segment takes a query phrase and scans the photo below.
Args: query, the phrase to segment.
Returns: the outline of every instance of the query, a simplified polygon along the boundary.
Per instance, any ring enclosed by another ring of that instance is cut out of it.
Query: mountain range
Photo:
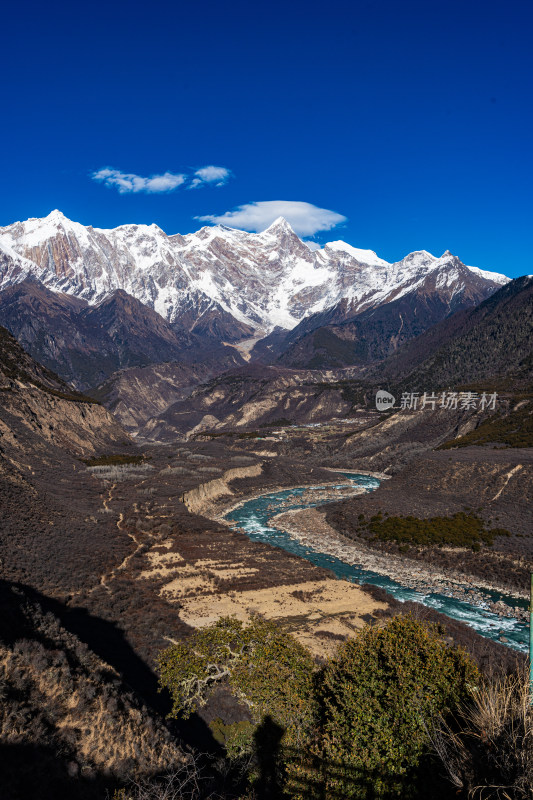
[[[143,367],[153,364],[177,361],[187,364],[193,364],[200,360],[208,366],[216,365],[217,370],[230,368],[245,362],[235,348],[218,344],[215,338],[206,350],[204,337],[172,326],[156,312],[121,289],[116,290],[102,300],[92,305],[75,296],[53,291],[31,276],[0,292],[0,322],[8,328],[33,357],[79,389],[84,390],[104,382],[110,375],[126,367]]]
[[[367,372],[367,380],[371,375],[374,380],[396,385],[409,385],[411,391],[422,391],[427,387],[441,387],[480,382],[487,386],[495,381],[506,390],[530,390],[533,377],[533,356],[532,345],[533,323],[533,276],[523,276],[511,281],[477,306],[463,310],[443,320],[412,340],[378,365],[373,365]]]
[[[54,370],[80,390],[95,386],[120,369],[173,361],[194,363],[208,356],[227,369],[251,358],[293,367],[320,368],[369,363],[387,357],[402,344],[456,311],[477,305],[509,280],[505,276],[468,266],[447,251],[440,258],[419,250],[390,265],[372,251],[358,249],[338,240],[316,249],[300,239],[282,217],[257,235],[221,226],[205,227],[195,233],[168,235],[155,225],[126,225],[110,230],[82,226],[56,211],[42,219],[31,219],[0,228],[0,323],[6,326],[34,357]]]

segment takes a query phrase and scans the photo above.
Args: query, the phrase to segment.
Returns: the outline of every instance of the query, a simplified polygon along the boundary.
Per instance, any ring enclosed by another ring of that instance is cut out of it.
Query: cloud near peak
[[[171,192],[186,183],[188,188],[194,188],[206,184],[218,186],[224,185],[232,173],[227,168],[211,165],[199,169],[189,176],[185,174],[166,172],[162,174],[146,177],[131,173],[126,173],[116,169],[108,167],[98,170],[91,175],[92,179],[109,187],[117,189],[120,194],[133,193],[143,193],[150,194]]]
[[[317,232],[330,230],[346,220],[345,216],[331,210],[320,208],[312,204],[301,201],[260,201],[242,205],[232,211],[228,211],[221,215],[207,215],[194,218],[200,221],[221,224],[252,232],[261,232],[274,222],[280,216],[284,217],[298,235],[303,236],[311,236]]]

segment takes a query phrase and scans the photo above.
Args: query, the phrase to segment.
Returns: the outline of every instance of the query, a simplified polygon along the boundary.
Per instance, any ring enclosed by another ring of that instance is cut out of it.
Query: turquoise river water
[[[302,495],[311,488],[318,489],[334,488],[325,486],[311,487],[307,486],[272,493],[247,501],[226,514],[226,519],[245,533],[250,539],[264,542],[300,556],[319,566],[330,570],[338,577],[357,583],[365,583],[380,586],[401,602],[415,601],[435,609],[451,618],[458,620],[470,626],[483,636],[497,641],[502,637],[507,638],[507,645],[523,652],[528,652],[528,626],[513,618],[503,618],[489,611],[487,606],[473,604],[437,593],[420,593],[390,578],[342,561],[328,554],[322,553],[298,542],[287,533],[277,529],[268,522],[275,514],[290,510],[306,508],[318,505],[303,500]],[[338,472],[340,481],[335,488],[360,487],[369,492],[374,490],[381,484],[377,478],[356,473]],[[493,602],[502,600],[512,606],[526,607],[526,601],[508,597],[504,594],[483,590],[484,594]]]

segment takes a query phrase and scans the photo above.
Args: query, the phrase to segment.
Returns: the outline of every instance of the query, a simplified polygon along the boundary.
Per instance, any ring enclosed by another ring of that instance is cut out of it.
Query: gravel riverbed
[[[305,546],[336,558],[342,561],[388,577],[422,594],[437,593],[477,605],[486,605],[489,610],[503,617],[510,617],[526,622],[529,614],[525,609],[507,604],[502,601],[493,602],[487,591],[495,591],[510,594],[505,588],[483,583],[478,579],[458,571],[446,573],[440,572],[430,565],[425,566],[418,561],[391,554],[383,555],[362,543],[356,543],[343,537],[326,522],[322,513],[315,508],[309,508],[298,510],[291,510],[273,515],[269,520],[270,525],[287,533]],[[315,503],[325,502],[321,491],[318,498],[314,498]],[[516,598],[527,597],[517,593]],[[357,493],[352,489],[351,494]]]

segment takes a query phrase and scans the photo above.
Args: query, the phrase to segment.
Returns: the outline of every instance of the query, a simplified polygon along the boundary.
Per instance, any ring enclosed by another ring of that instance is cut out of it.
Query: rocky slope
[[[294,328],[276,348],[277,363],[296,368],[308,368],[341,367],[380,361],[393,353],[404,344],[460,310],[475,306],[487,297],[487,287],[483,279],[474,277],[457,258],[448,254],[442,257],[438,266],[433,265],[428,275],[414,287],[397,298],[354,315],[353,305],[345,300],[324,312],[307,317]],[[442,281],[444,270],[449,278],[455,273],[456,280]],[[458,290],[458,281],[463,288]]]
[[[2,688],[2,702],[0,708],[0,767],[2,775],[2,797],[8,800],[30,797],[39,800],[55,797],[91,800],[105,796],[118,785],[132,779],[150,776],[169,769],[179,769],[187,760],[187,756],[160,719],[148,710],[122,681],[117,671],[101,660],[76,636],[65,628],[53,612],[66,612],[60,604],[50,602],[37,593],[0,580],[0,684]]]
[[[291,424],[313,423],[347,415],[352,408],[354,400],[345,390],[346,386],[336,383],[334,373],[326,371],[299,371],[251,364],[240,369],[228,372],[197,388],[188,398],[176,402],[163,413],[149,420],[140,432],[140,438],[152,441],[170,441],[174,438],[193,435],[202,431],[245,430],[268,425],[272,423]]]
[[[396,354],[378,363],[365,364],[347,369],[325,369],[321,360],[316,363],[317,349],[310,365],[321,369],[288,369],[279,365],[267,367],[252,364],[222,376],[198,388],[187,398],[179,401],[146,424],[142,435],[150,439],[161,440],[205,430],[251,429],[281,420],[286,424],[323,422],[331,418],[351,415],[355,407],[373,408],[377,388],[390,388],[395,395],[397,407],[402,392],[430,393],[445,389],[456,390],[476,381],[477,393],[530,391],[532,377],[533,279],[525,277],[511,282],[475,308],[459,311],[399,348]],[[432,440],[435,446],[483,423],[487,415],[466,415],[445,410]],[[385,325],[387,305],[365,313],[360,316],[366,318],[366,358],[382,356],[386,347]],[[407,426],[404,438],[406,447],[412,450],[417,440],[413,440],[407,414],[397,419]],[[333,336],[323,342],[330,347],[332,339],[344,347],[353,346],[351,340]],[[336,327],[362,331],[364,325],[359,319]],[[412,316],[424,321],[423,307],[431,314],[431,305],[424,306],[421,301],[418,314]],[[322,328],[307,336],[325,335],[329,329]],[[403,298],[395,302],[400,316]],[[516,402],[510,395],[505,402],[511,407]],[[505,415],[508,411],[503,406],[496,411]],[[438,416],[429,417],[433,425]],[[389,446],[384,439],[382,451]],[[420,429],[420,417],[415,428]]]
[[[225,471],[221,477],[205,483],[185,493],[183,497],[184,504],[191,513],[202,514],[206,516],[210,516],[210,512],[215,513],[216,503],[221,497],[233,496],[233,492],[229,485],[232,481],[243,478],[252,478],[261,475],[263,468],[261,462],[250,466],[238,467]]]
[[[488,384],[505,378],[501,388],[510,389],[515,383],[518,387],[530,385],[533,377],[533,277],[525,276],[510,282],[478,306],[458,313],[443,321],[404,347],[377,368],[370,369],[369,375],[376,380],[408,385],[414,391],[477,382]]]
[[[117,538],[116,523],[104,514],[96,516],[102,507],[101,485],[82,460],[110,453],[138,460],[133,443],[109,412],[89,398],[75,393],[56,376],[33,361],[5,329],[0,328],[0,560],[3,579],[29,583],[50,596],[66,598],[80,587],[80,573],[91,576],[93,583],[104,570],[110,559],[120,558],[122,548],[127,548],[127,536],[123,543]]]
[[[105,382],[90,392],[90,396],[101,402],[114,416],[126,430],[135,432],[151,418],[161,414],[174,403],[189,396],[197,386],[208,381],[221,371],[239,366],[243,362],[236,350],[229,347],[221,347],[214,350],[195,363],[172,362],[122,370],[114,374]]]
[[[0,229],[1,266],[0,288],[6,288],[32,275],[51,289],[97,303],[119,288],[152,308],[171,323],[189,329],[200,326],[237,339],[250,335],[250,327],[259,335],[266,335],[276,326],[291,330],[307,315],[321,312],[347,299],[351,314],[394,300],[431,280],[437,293],[454,297],[467,296],[471,290],[486,296],[507,281],[504,276],[465,266],[447,252],[439,259],[425,251],[415,252],[391,265],[371,251],[359,250],[339,240],[314,251],[302,242],[282,217],[259,235],[219,226],[203,228],[194,234],[169,236],[155,225],[127,225],[111,230],[87,227],[67,219],[57,210],[47,217],[15,223]]]
[[[37,453],[46,458],[54,448],[79,456],[89,456],[114,446],[120,448],[131,448],[131,442],[116,420],[99,404],[79,393],[75,392],[56,375],[40,365],[26,354],[6,329],[0,327],[0,461],[5,459],[19,465],[27,460],[27,468],[31,470],[30,461]]]
[[[143,367],[150,364],[179,360],[192,363],[207,359],[224,369],[244,362],[235,349],[218,344],[205,348],[205,336],[176,329],[156,312],[119,288],[101,301],[91,306],[86,301],[70,295],[51,290],[31,277],[0,292],[0,323],[10,331],[35,359],[61,375],[63,379],[82,390],[94,387],[107,379],[118,370],[129,367]]]

